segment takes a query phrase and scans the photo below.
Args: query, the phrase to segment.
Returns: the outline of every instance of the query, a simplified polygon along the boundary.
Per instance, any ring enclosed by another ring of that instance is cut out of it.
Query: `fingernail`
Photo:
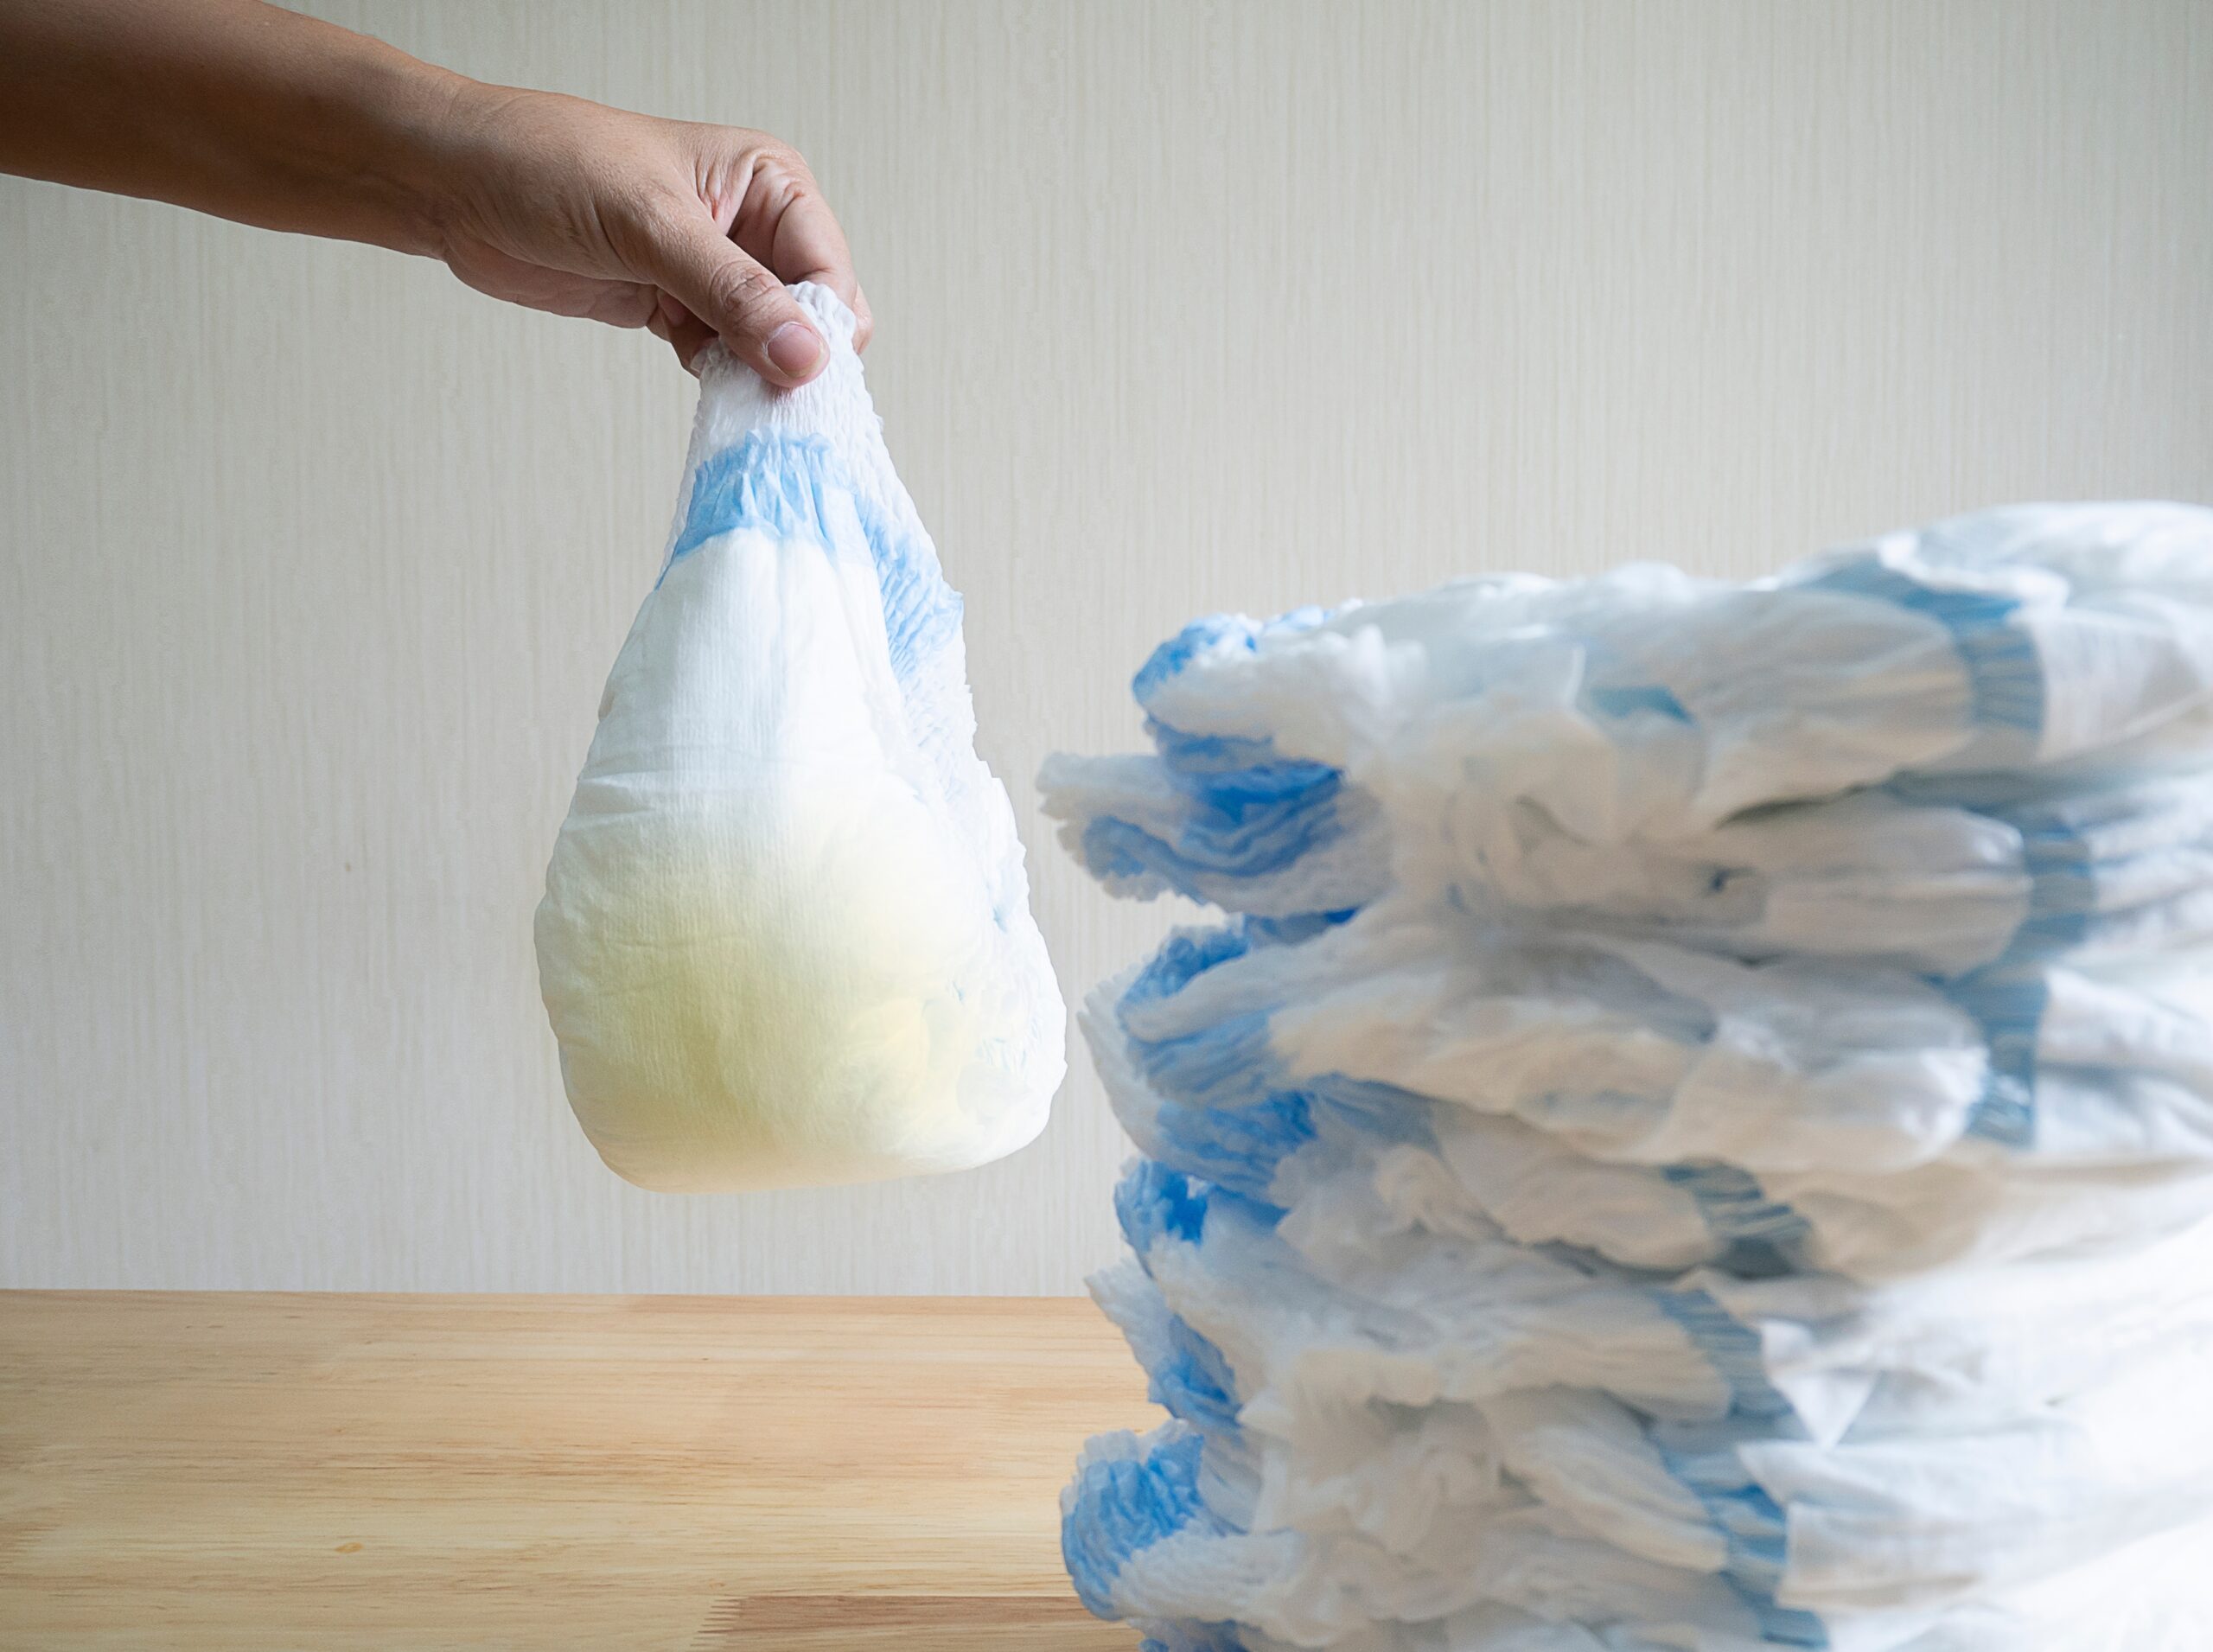
[[[768,340],[765,351],[771,363],[781,372],[797,380],[813,370],[823,355],[823,345],[818,335],[807,324],[790,321],[775,330]]]

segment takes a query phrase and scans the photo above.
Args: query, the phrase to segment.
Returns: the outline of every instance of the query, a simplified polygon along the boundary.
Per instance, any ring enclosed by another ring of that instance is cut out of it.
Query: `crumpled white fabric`
[[[1889,1609],[1831,1617],[1749,1598],[1720,1576],[1641,1560],[1598,1539],[1563,1512],[1525,1504],[1452,1526],[1468,1553],[1444,1571],[1427,1571],[1357,1536],[1285,1529],[1247,1533],[1209,1505],[1218,1492],[1203,1462],[1215,1445],[1177,1422],[1148,1437],[1108,1435],[1092,1441],[1063,1499],[1064,1517],[1148,1534],[1111,1577],[1094,1608],[1134,1621],[1156,1652],[1285,1652],[1293,1648],[1342,1652],[1765,1652],[1776,1647],[1819,1648],[1829,1652],[2197,1652],[2213,1596],[2201,1563],[2213,1526],[2203,1521],[2121,1542],[2081,1563],[1951,1604]],[[1080,1553],[1079,1588],[1087,1580]]]
[[[2000,964],[2063,955],[2089,960],[2213,941],[2213,788],[2191,775],[2052,794],[1961,782],[1897,784],[1821,804],[1777,805],[1683,837],[1611,845],[1582,839],[1540,809],[1453,808],[1424,866],[1434,897],[1508,922],[1519,915],[1705,948],[1749,960],[1786,954],[1871,960],[1952,978]],[[1260,916],[1354,910],[1378,902],[1394,887],[1388,869],[1394,851],[1411,856],[1407,829],[1359,789],[1311,782],[1294,791],[1302,816],[1266,823],[1301,845],[1297,858],[1253,876],[1217,864],[1168,858],[1167,840],[1195,841],[1191,816],[1213,807],[1147,758],[1111,758],[1055,769],[1051,807],[1091,830],[1111,828],[1162,858],[1160,883]],[[1215,850],[1244,856],[1261,834],[1257,816],[1247,837],[1217,839]]]
[[[1638,567],[1592,581],[1473,580],[1400,602],[1189,627],[1138,674],[1151,754],[1054,761],[1043,779],[1065,842],[1113,891],[1192,895],[1227,909],[1091,995],[1081,1022],[1113,1109],[1140,1151],[1115,1198],[1132,1258],[1092,1281],[1173,1421],[1153,1436],[1094,1441],[1063,1502],[1063,1553],[1081,1598],[1145,1630],[1147,1652],[2183,1652],[2213,1623],[2213,1413],[2199,1400],[2213,1374],[2213,511],[2125,504],[1993,511],[1846,549],[1744,587]]]
[[[541,979],[573,1110],[609,1166],[648,1189],[694,1191],[848,1182],[973,1166],[1017,1150],[1037,1135],[1064,1069],[1065,1011],[1029,905],[1023,854],[1006,793],[975,754],[957,597],[890,462],[852,345],[854,318],[827,290],[805,284],[792,290],[831,347],[825,372],[800,390],[775,392],[717,348],[704,361],[698,414],[669,553],[610,674],[589,755],[553,852],[535,930]]]
[[[1672,1269],[1721,1260],[1743,1241],[1769,1241],[1795,1264],[1868,1279],[2159,1236],[2213,1208],[2213,1024],[2201,1012],[2213,973],[2195,953],[2096,971],[2048,964],[1962,985],[1817,959],[1751,964],[1675,946],[1471,923],[1453,914],[1402,915],[1393,901],[1291,945],[1253,943],[1250,929],[1188,933],[1150,970],[1094,1002],[1084,1022],[1111,1099],[1138,1144],[1162,1161],[1266,1198],[1303,1143],[1267,1134],[1286,1097],[1378,1097],[1377,1107],[1412,1119],[1470,1196],[1521,1239],[1577,1243],[1629,1266]]]
[[[1898,937],[1957,964],[2003,933],[2004,872],[2025,872],[1997,830],[1941,819],[1896,824],[1913,842],[1866,843],[1839,867],[1805,858],[1821,846],[1741,830],[1745,812],[1896,783],[1909,790],[1953,776],[2011,773],[2049,788],[2203,764],[2213,744],[2213,510],[2165,502],[2015,507],[1965,516],[1809,559],[1770,579],[1734,586],[1646,564],[1574,583],[1515,577],[1459,582],[1417,596],[1255,622],[1233,615],[1197,622],[1157,652],[1134,684],[1156,744],[1151,756],[1056,757],[1041,778],[1066,843],[1111,890],[1140,896],[1171,888],[1231,909],[1276,916],[1351,908],[1393,886],[1548,904],[1570,883],[1591,896],[1610,883],[1686,922],[1739,930],[1742,944],[1803,944],[1802,902],[1827,901],[1844,925],[1833,944],[1859,950],[1878,938],[1836,902],[1846,884],[1902,903],[1949,862],[1978,877],[1949,895],[1966,905],[1925,915],[1933,934]],[[1763,860],[1781,854],[1790,875],[1773,912],[1755,884]],[[1700,871],[1724,878],[1726,900],[1699,899]],[[2203,832],[2174,841],[2202,854]]]

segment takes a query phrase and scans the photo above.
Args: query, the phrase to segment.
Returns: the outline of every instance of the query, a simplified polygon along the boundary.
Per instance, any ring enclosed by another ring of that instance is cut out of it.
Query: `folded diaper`
[[[1092,1283],[1172,1420],[1152,1437],[1094,1441],[1064,1500],[1064,1549],[1081,1596],[1165,1652],[2184,1652],[2213,1620],[2213,1415],[2196,1401],[2213,1370],[2213,512],[2133,504],[1993,511],[1828,555],[1744,587],[1641,566],[1587,582],[1479,579],[1399,602],[1189,627],[1138,675],[1152,754],[1053,762],[1043,780],[1067,844],[1117,893],[1181,892],[1227,909],[1093,994],[1081,1019],[1111,1102],[1141,1153],[1116,1196],[1132,1257]]]
[[[1463,1179],[1508,1209],[1512,1186],[1540,1173],[1565,1177],[1557,1234],[1640,1266],[1683,1266],[1731,1253],[1867,1275],[2146,1237],[2213,1208],[2213,1026],[2193,1008],[2206,978],[2188,956],[2095,975],[2049,965],[1947,984],[1822,960],[1782,960],[1757,966],[1680,947],[1437,919],[1402,922],[1386,906],[1287,946],[1245,924],[1179,934],[1117,994],[1094,1000],[1083,1021],[1107,1089],[1132,1137],[1154,1157],[1266,1200],[1285,1164],[1328,1128],[1459,1144]]]
[[[1053,759],[1042,779],[1065,839],[1108,888],[1138,896],[1169,888],[1238,910],[1279,915],[1357,906],[1394,880],[1431,890],[1455,874],[1516,878],[1516,834],[1553,845],[1563,858],[1620,845],[1680,845],[1684,853],[1627,858],[1612,876],[1679,881],[1700,858],[1699,836],[1750,809],[1935,775],[2028,773],[2049,784],[2197,766],[2213,755],[2213,510],[2158,504],[2018,507],[1959,519],[1807,562],[1771,581],[1731,587],[1647,566],[1566,584],[1527,578],[1467,582],[1400,602],[1198,623],[1157,653],[1135,683],[1156,737],[1153,758]],[[1723,872],[1743,843],[1710,845]]]
[[[2201,1566],[2213,1524],[2186,1525],[2122,1543],[2081,1564],[1945,1605],[1835,1611],[1783,1606],[1719,1574],[1638,1560],[1539,1504],[1462,1518],[1451,1529],[1467,1540],[1467,1564],[1434,1576],[1358,1537],[1244,1529],[1212,1506],[1211,1440],[1174,1421],[1151,1436],[1106,1435],[1090,1444],[1062,1504],[1070,1567],[1081,1597],[1100,1615],[1132,1620],[1167,1652],[1283,1652],[1291,1648],[1370,1652],[1758,1652],[1782,1646],[1839,1652],[2186,1652],[2200,1645],[2213,1594]]]
[[[1432,823],[1427,882],[1462,910],[1680,942],[1751,960],[1789,954],[1868,959],[1950,977],[2006,963],[2065,956],[2089,959],[2196,946],[2213,938],[2213,786],[2190,775],[2048,794],[1980,781],[1904,781],[1820,805],[1778,805],[1679,839],[1598,844],[1577,837],[1541,809],[1446,807]],[[1394,835],[1413,835],[1333,771],[1243,811],[1232,834],[1215,829],[1219,806],[1177,788],[1151,761],[1129,757],[1059,769],[1052,807],[1083,817],[1087,843],[1156,874],[1159,884],[1190,896],[1260,915],[1352,912],[1386,895]]]

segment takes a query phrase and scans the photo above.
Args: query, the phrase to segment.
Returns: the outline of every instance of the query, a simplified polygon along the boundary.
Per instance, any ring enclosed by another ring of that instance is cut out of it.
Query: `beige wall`
[[[1133,954],[1164,915],[1108,905],[1036,830],[1030,776],[1046,751],[1132,741],[1125,682],[1151,643],[1196,611],[1390,591],[1475,569],[1584,570],[1636,556],[1749,573],[1823,542],[1982,502],[2031,496],[2213,494],[2213,10],[2201,2],[1281,5],[333,3],[328,13],[475,73],[781,132],[807,152],[851,228],[881,326],[870,362],[896,456],[965,592],[984,746],[1030,822],[1040,916],[1072,988]],[[256,233],[153,207],[2,183],[0,211],[0,1284],[430,1288],[1062,1292],[1108,1256],[1118,1134],[1081,1062],[1042,1144],[986,1173],[886,1189],[687,1202],[639,1195],[602,1171],[567,1116],[535,991],[529,917],[608,664],[656,564],[683,444],[690,385],[648,340],[497,309],[424,263]]]

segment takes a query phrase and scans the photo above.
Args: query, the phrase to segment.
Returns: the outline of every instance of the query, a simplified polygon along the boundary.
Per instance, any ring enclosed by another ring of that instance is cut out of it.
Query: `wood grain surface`
[[[1071,1597],[1057,1554],[1057,1493],[1087,1433],[1155,1421],[1126,1349],[1088,1304],[1063,1300],[746,1299],[0,1292],[0,1645],[10,1652],[543,1648],[673,1652],[903,1647],[913,1652],[1126,1652],[1135,1636],[1086,1617]]]

